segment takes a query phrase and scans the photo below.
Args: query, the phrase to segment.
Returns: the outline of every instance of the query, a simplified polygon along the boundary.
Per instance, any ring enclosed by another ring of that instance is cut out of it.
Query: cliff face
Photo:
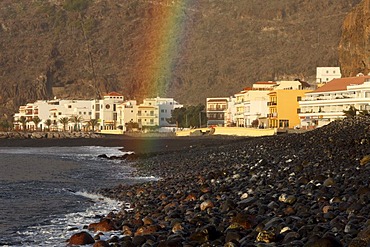
[[[342,30],[342,34],[339,47],[339,56],[340,62],[342,69],[342,73],[346,76],[353,76],[359,73],[368,74],[370,71],[370,0],[362,0],[362,2],[357,6],[348,14],[343,23]]]
[[[338,66],[338,47],[343,19],[361,0],[311,0],[294,1],[286,0],[271,0],[261,4],[261,0],[227,1],[127,0],[123,1],[111,0],[100,1],[96,0],[1,0],[0,6],[0,116],[10,116],[20,104],[40,99],[48,99],[53,97],[74,98],[93,98],[110,91],[117,91],[132,99],[153,96],[172,97],[184,104],[204,103],[206,97],[229,96],[258,80],[291,79],[298,78],[306,80],[314,79],[316,66]],[[365,9],[369,1],[365,0],[359,8]],[[359,14],[353,20],[361,18]],[[352,40],[350,34],[346,40]]]

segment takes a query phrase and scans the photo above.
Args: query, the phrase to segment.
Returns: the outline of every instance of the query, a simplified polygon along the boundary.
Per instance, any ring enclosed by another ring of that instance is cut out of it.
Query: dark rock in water
[[[97,158],[101,158],[108,159],[110,158],[105,154],[102,154],[97,156],[99,157]]]
[[[89,233],[85,232],[79,232],[81,233],[77,233],[71,236],[68,242],[69,245],[84,245],[91,244],[95,243],[95,241],[91,235]]]

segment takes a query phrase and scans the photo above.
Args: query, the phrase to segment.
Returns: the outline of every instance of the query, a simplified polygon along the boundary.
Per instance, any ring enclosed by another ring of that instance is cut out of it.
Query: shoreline
[[[221,136],[188,137],[145,137],[122,135],[105,135],[98,138],[62,138],[58,139],[54,138],[50,139],[0,139],[0,147],[44,147],[55,146],[64,147],[87,146],[121,147],[123,151],[132,151],[138,154],[156,153],[159,152],[169,152],[182,150],[190,148],[194,148],[206,146],[217,146],[217,145],[230,143],[236,140],[242,140],[247,138],[245,137]]]

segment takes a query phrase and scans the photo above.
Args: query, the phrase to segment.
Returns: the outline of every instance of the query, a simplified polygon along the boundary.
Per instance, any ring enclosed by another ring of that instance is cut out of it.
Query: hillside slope
[[[92,98],[114,90],[122,93],[127,98],[141,99],[148,96],[170,96],[185,104],[204,103],[206,97],[231,95],[258,80],[287,79],[301,78],[307,80],[314,80],[316,66],[338,66],[338,47],[343,19],[361,0],[308,0],[293,1],[285,0],[271,0],[262,4],[260,0],[230,1],[226,0],[212,1],[127,0],[123,1],[111,0],[51,0],[47,1],[33,0],[2,0],[0,4],[0,101],[0,114],[10,116],[19,105],[30,101],[55,97],[72,98]]]

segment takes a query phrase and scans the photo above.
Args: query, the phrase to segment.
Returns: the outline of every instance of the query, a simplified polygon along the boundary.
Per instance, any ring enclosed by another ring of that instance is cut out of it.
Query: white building
[[[126,131],[126,124],[129,123],[136,123],[138,122],[137,118],[138,112],[138,106],[136,100],[128,100],[117,106],[118,120],[118,128],[122,128],[122,130]]]
[[[50,129],[55,130],[63,130],[63,125],[59,121],[60,119],[65,117],[70,118],[76,116],[80,117],[81,122],[77,124],[80,129],[85,121],[90,121],[92,114],[92,100],[65,100],[55,99],[53,100],[39,100],[33,103],[27,103],[26,106],[19,106],[19,112],[14,115],[14,125],[15,129],[21,129],[21,124],[18,122],[22,116],[26,118],[27,122],[26,125],[26,129],[33,130],[39,129],[40,130],[45,129],[46,125],[45,124],[46,120],[51,119],[51,124]],[[41,120],[36,127],[34,121],[32,121],[34,117],[37,117]],[[67,129],[71,130],[75,124],[69,122]]]
[[[21,129],[23,127],[19,120],[23,116],[27,120],[26,129],[33,130],[40,129],[45,129],[45,121],[49,119],[51,120],[50,130],[63,130],[64,126],[59,120],[66,117],[69,119],[78,118],[79,122],[75,123],[69,122],[66,129],[67,130],[79,129],[77,130],[87,129],[88,123],[92,119],[96,119],[98,123],[96,130],[107,131],[120,129],[125,130],[126,123],[138,123],[141,127],[145,126],[160,127],[174,127],[167,120],[172,117],[172,111],[176,108],[184,107],[172,98],[148,98],[139,106],[135,100],[124,101],[123,95],[115,92],[111,92],[104,96],[103,99],[93,100],[62,100],[58,99],[46,101],[47,100],[41,100],[19,107],[19,112],[14,115],[14,125],[15,129]],[[32,120],[35,117],[39,117],[41,120],[37,127]]]
[[[343,118],[345,117],[344,110],[348,110],[351,106],[355,107],[358,111],[366,110],[370,111],[370,76],[357,75],[359,76],[344,78],[334,79],[316,90],[305,94],[305,97],[299,103],[301,111],[299,114],[302,127],[319,127],[327,124],[337,119]]]
[[[341,78],[341,74],[340,67],[317,67],[316,70],[316,83],[320,84],[324,84],[334,79],[336,79]]]
[[[143,127],[156,127],[154,126],[163,127],[172,127],[175,126],[167,121],[172,115],[172,111],[176,108],[180,108],[184,106],[177,102],[172,98],[163,98],[157,97],[155,98],[148,98],[144,99],[143,103],[138,106],[138,112],[137,116],[139,125]]]
[[[98,126],[99,130],[113,130],[117,129],[118,123],[118,115],[117,106],[123,103],[124,101],[124,96],[116,92],[111,92],[105,95],[104,95],[103,99],[95,100],[94,105],[93,103],[92,109],[94,118],[98,120]]]

